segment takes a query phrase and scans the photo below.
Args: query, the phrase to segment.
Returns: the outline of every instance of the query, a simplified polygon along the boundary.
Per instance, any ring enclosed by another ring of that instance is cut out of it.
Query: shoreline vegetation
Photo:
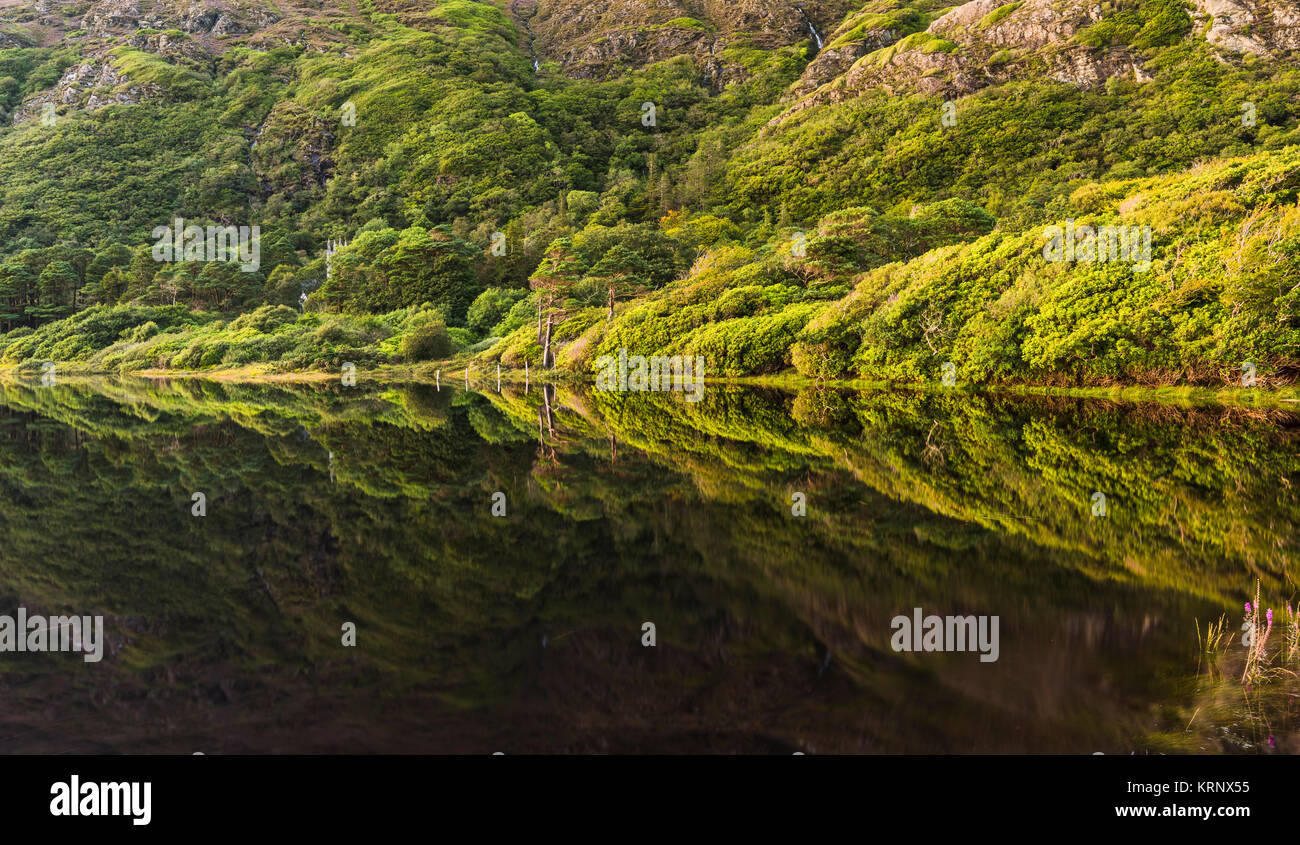
[[[492,5],[438,1],[438,23],[371,13],[322,52],[228,44],[218,64],[199,61],[188,36],[115,55],[121,73],[154,80],[128,105],[59,109],[44,122],[31,111],[73,65],[78,47],[0,49],[0,114],[0,193],[0,368],[267,379],[312,380],[352,363],[358,376],[426,378],[442,365],[585,380],[603,356],[695,357],[711,379],[756,384],[897,385],[1260,402],[1293,400],[1300,369],[1300,71],[1281,55],[1226,61],[1176,2],[1120,3],[1096,23],[1062,11],[1068,44],[1043,44],[1014,59],[1015,71],[963,89],[964,65],[985,50],[984,24],[971,28],[933,4],[900,3],[900,20],[827,20],[828,43],[876,42],[867,30],[913,33],[859,56],[857,70],[933,66],[924,87],[902,77],[891,94],[844,68],[830,75],[855,95],[828,101],[803,85],[822,60],[803,35],[726,54],[735,67],[708,85],[685,54],[576,79],[522,51],[519,22]],[[1040,72],[1060,59],[1122,57],[1124,69],[1070,85]],[[121,178],[124,189],[85,191],[74,178],[90,170]],[[1009,4],[996,25],[1032,27],[1035,10]],[[238,235],[240,262],[217,245],[220,232]],[[153,166],[153,148],[173,150],[169,167]],[[939,18],[951,40],[921,37]],[[210,159],[211,165],[177,180],[182,168]]]
[[[1234,397],[1233,385],[1292,396],[1300,362],[1300,146],[1282,150],[1205,164],[1178,176],[1088,184],[1072,195],[1101,232],[1105,220],[1151,221],[1156,245],[1148,262],[1052,261],[1039,226],[1013,231],[970,202],[952,199],[915,207],[907,217],[854,207],[823,216],[810,233],[784,226],[755,244],[723,219],[667,213],[657,224],[592,225],[552,240],[527,278],[528,288],[475,285],[492,260],[444,228],[415,226],[399,231],[378,222],[332,254],[328,280],[310,294],[289,297],[323,261],[293,271],[283,262],[271,274],[283,280],[239,308],[196,301],[155,305],[148,293],[116,304],[100,303],[38,325],[19,325],[0,335],[0,365],[35,370],[49,363],[104,373],[216,371],[260,367],[281,372],[336,372],[348,362],[359,372],[425,372],[435,365],[557,373],[556,378],[583,378],[603,355],[697,356],[714,379],[802,379],[829,384],[873,383],[1014,386],[1091,391],[1211,392]],[[186,265],[145,264],[131,273],[184,273]]]
[[[1116,385],[1101,387],[1068,387],[1011,384],[942,386],[934,383],[896,383],[858,379],[814,379],[792,372],[753,377],[703,378],[705,385],[765,388],[788,392],[816,389],[863,392],[892,391],[928,394],[1051,397],[1192,406],[1201,405],[1277,408],[1300,404],[1300,387],[1291,386],[1272,388]],[[265,365],[213,370],[182,370],[148,369],[123,373],[96,371],[54,362],[57,380],[96,381],[107,379],[187,380],[237,384],[277,384],[330,385],[340,383],[340,373],[324,371],[279,371]],[[440,383],[451,389],[465,389],[465,370],[468,362],[471,389],[476,392],[494,388],[498,378],[495,368],[475,368],[472,362],[453,359],[419,366],[385,365],[357,373],[357,383],[434,385]],[[558,371],[500,370],[500,385],[515,388],[526,385],[588,386],[594,390],[595,378]],[[0,369],[0,382],[39,383],[40,372],[11,367]]]

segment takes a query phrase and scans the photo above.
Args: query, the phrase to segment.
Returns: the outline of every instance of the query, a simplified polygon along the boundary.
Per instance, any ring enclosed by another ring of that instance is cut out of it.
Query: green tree
[[[573,237],[574,245],[590,265],[596,263],[616,245],[620,245],[637,254],[649,265],[648,280],[652,288],[660,288],[679,277],[689,265],[694,251],[685,244],[670,237],[652,224],[621,224],[613,227],[590,226]]]
[[[584,276],[587,266],[583,257],[575,247],[573,240],[567,237],[558,239],[551,244],[539,265],[530,278],[530,285],[534,291],[540,291],[538,341],[542,348],[542,368],[553,367],[554,361],[551,345],[553,323],[563,314],[555,308],[557,300],[562,300]]]
[[[467,246],[444,230],[412,227],[402,231],[394,244],[380,255],[378,264],[383,273],[389,301],[394,307],[406,307],[430,303],[442,310],[453,324],[463,324],[466,310],[476,294],[476,281],[468,259]]]
[[[238,264],[230,262],[205,262],[195,278],[191,304],[221,310],[233,308],[259,299],[261,292],[261,272],[244,272]]]
[[[0,320],[4,323],[6,331],[28,320],[26,309],[33,302],[37,284],[37,279],[26,266],[18,262],[8,262],[0,266]]]
[[[40,321],[59,319],[74,312],[75,293],[78,289],[80,280],[72,265],[66,260],[54,260],[49,262],[38,278],[38,302],[31,313]]]
[[[86,275],[88,281],[99,279],[111,267],[125,267],[129,266],[134,255],[133,250],[128,246],[118,243],[111,243],[96,252],[87,268]]]
[[[144,296],[153,284],[155,276],[163,265],[154,259],[151,246],[146,245],[136,249],[131,260],[127,282],[127,289],[118,301],[130,301]]]
[[[599,281],[608,293],[608,308],[607,319],[613,320],[615,301],[644,291],[650,286],[651,267],[639,254],[620,244],[615,244],[591,270],[590,276]]]
[[[431,312],[423,312],[413,317],[400,343],[400,354],[405,361],[412,362],[441,359],[449,357],[454,352],[454,345],[444,322]]]
[[[120,301],[127,292],[131,278],[128,270],[122,267],[112,267],[102,277],[95,289],[96,298],[95,302],[103,304],[114,304]]]

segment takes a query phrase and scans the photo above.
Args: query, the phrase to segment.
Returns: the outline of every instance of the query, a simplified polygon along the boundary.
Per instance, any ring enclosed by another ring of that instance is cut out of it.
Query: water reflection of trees
[[[33,607],[100,611],[148,623],[122,636],[111,701],[148,692],[174,706],[218,667],[237,674],[253,700],[337,695],[368,688],[399,699],[427,691],[470,708],[538,708],[580,748],[582,719],[625,730],[613,707],[630,707],[627,690],[641,690],[641,743],[682,731],[728,731],[730,749],[818,746],[825,750],[1062,750],[1137,730],[1135,713],[1151,700],[1179,696],[1169,679],[1188,658],[1177,624],[1237,596],[1249,571],[1283,584],[1295,555],[1295,417],[1285,413],[902,393],[783,392],[712,387],[697,405],[670,395],[623,396],[552,387],[477,394],[415,385],[360,391],[184,382],[0,387],[0,401],[10,410],[0,428],[0,591]],[[917,604],[946,612],[1000,613],[1015,619],[994,687],[977,662],[905,660],[887,649],[888,618]],[[652,613],[665,641],[660,664],[638,650],[639,625]],[[371,647],[340,657],[338,620],[355,620]],[[201,523],[188,515],[189,491],[208,491],[210,515]],[[1106,490],[1111,514],[1101,522],[1088,511],[1091,492]],[[686,689],[711,690],[693,717],[680,708]],[[790,516],[790,490],[808,494],[809,517]],[[491,517],[490,496],[506,491],[510,516]],[[555,673],[584,680],[577,700]],[[754,684],[756,670],[777,679],[771,691]],[[582,666],[582,654],[618,665]],[[541,662],[540,631],[553,632]]]

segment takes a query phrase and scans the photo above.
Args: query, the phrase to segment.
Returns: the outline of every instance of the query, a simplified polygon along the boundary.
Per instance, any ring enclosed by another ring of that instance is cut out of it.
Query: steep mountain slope
[[[1289,146],[1300,143],[1300,10],[1279,0],[1115,0],[1087,5],[1053,0],[807,0],[617,0],[603,5],[563,0],[276,0],[45,0],[28,5],[0,3],[0,106],[0,330],[26,332],[92,305],[171,306],[235,312],[308,300],[308,310],[374,312],[431,304],[473,347],[514,331],[545,301],[555,305],[562,347],[594,332],[597,309],[621,311],[679,275],[698,282],[719,267],[800,291],[749,295],[667,327],[657,343],[680,350],[690,336],[716,350],[735,374],[796,367],[796,337],[817,310],[855,290],[854,258],[929,262],[962,237],[1031,236],[1037,228],[1088,215],[1085,186],[1176,178],[1209,160],[1240,157],[1248,173],[1290,172]],[[151,231],[178,218],[204,225],[260,225],[265,253],[256,272],[150,260]],[[759,364],[732,355],[733,332],[707,326],[769,312],[771,337]],[[760,269],[804,228],[836,245],[814,268]],[[1155,242],[1225,244],[1192,218],[1172,220]],[[1272,337],[1258,357],[1289,373],[1288,335]],[[1181,371],[1202,380],[1237,364],[1212,355]],[[1243,216],[1291,199],[1289,183],[1243,205]],[[542,354],[520,335],[492,353],[511,360]],[[221,361],[201,344],[170,349],[175,360]],[[329,238],[344,240],[329,286],[321,249]],[[382,324],[411,332],[424,319],[405,310]],[[10,349],[11,359],[60,346],[22,342]],[[934,348],[938,305],[929,304],[925,346]],[[1052,358],[1033,378],[1051,379],[1065,361]],[[865,331],[874,315],[854,313],[854,331]],[[1217,344],[1215,356],[1236,356],[1240,345]],[[929,368],[909,365],[894,371],[915,377]],[[299,360],[328,360],[295,345]]]
[[[938,3],[874,2],[848,18],[832,34],[828,49],[809,64],[799,89],[817,93],[802,100],[800,106],[845,100],[877,88],[892,92],[918,92],[955,96],[1015,80],[1050,80],[1091,88],[1112,80],[1150,81],[1154,69],[1145,67],[1155,48],[1172,46],[1187,36],[1211,44],[1219,61],[1237,61],[1248,55],[1283,59],[1300,46],[1300,9],[1283,2],[1236,3],[1231,0],[1198,0],[1194,8],[1175,0],[1087,4],[1048,0],[975,0],[953,7]]]
[[[688,56],[717,85],[743,77],[745,50],[770,49],[814,40],[855,5],[851,0],[809,0],[801,3],[766,0],[699,0],[695,2],[627,0],[596,4],[575,0],[517,0],[511,7],[534,35],[537,56],[556,60],[566,73],[575,76],[608,76],[618,71],[681,55]]]

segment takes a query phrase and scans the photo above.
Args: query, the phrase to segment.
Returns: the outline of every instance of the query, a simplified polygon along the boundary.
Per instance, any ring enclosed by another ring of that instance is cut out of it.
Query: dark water
[[[532,390],[238,386],[199,382],[0,383],[0,612],[103,614],[107,646],[99,664],[72,654],[0,653],[0,752],[382,752],[517,753],[1290,752],[1300,749],[1287,678],[1248,691],[1233,675],[1237,651],[1205,656],[1197,632],[1224,613],[1234,631],[1257,583],[1272,608],[1293,600],[1300,504],[1300,417],[1287,411],[903,392],[774,391],[710,386],[698,405],[670,396]],[[999,659],[982,663],[976,653],[899,653],[890,648],[891,620],[920,606],[925,614],[998,616]],[[792,494],[806,497],[806,517],[792,515]],[[192,515],[194,492],[205,494],[206,516]],[[645,622],[655,624],[656,646],[642,646]],[[356,646],[341,643],[347,622],[356,625]],[[496,492],[504,493],[505,516],[492,515]]]

